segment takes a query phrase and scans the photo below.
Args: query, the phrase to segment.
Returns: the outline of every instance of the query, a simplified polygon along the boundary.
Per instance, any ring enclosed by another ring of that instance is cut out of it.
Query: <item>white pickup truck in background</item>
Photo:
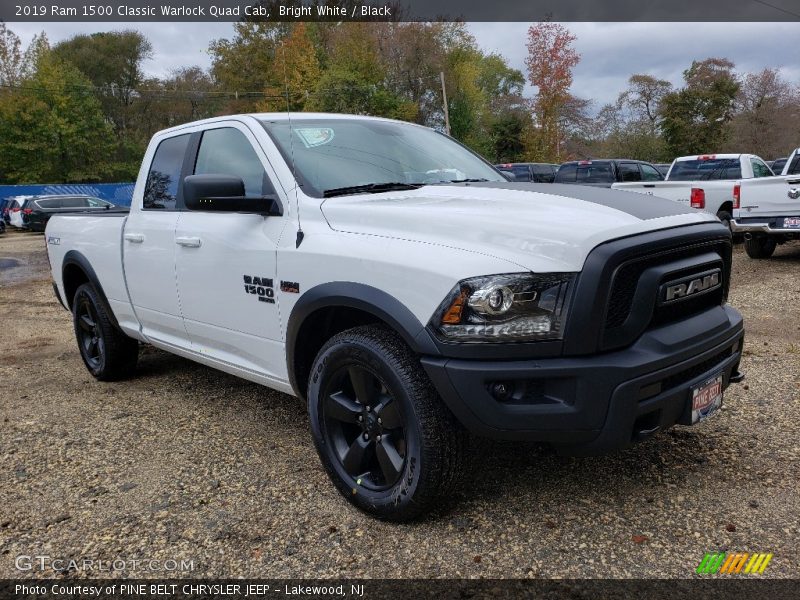
[[[705,154],[679,157],[674,160],[665,178],[666,181],[681,181],[688,182],[725,180],[732,181],[774,176],[774,174],[765,161],[755,154]]]
[[[644,182],[614,183],[612,188],[653,195],[676,201],[690,207],[716,215],[726,226],[730,227],[737,194],[739,193],[738,182],[745,180],[752,180],[773,176],[773,172],[760,157],[750,154],[706,154],[680,157],[674,160],[664,182]]]
[[[738,186],[739,190],[733,213],[731,228],[733,232],[743,234],[745,239],[745,249],[749,257],[756,259],[770,258],[777,246],[791,240],[800,240],[800,174],[742,181]]]

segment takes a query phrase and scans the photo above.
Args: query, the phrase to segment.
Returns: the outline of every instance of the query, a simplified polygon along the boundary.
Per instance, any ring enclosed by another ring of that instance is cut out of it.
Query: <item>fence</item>
[[[103,199],[120,206],[130,206],[134,187],[134,183],[105,183],[103,184],[55,184],[33,185],[0,185],[0,200],[12,196],[39,195],[61,195],[72,194],[87,195]]]

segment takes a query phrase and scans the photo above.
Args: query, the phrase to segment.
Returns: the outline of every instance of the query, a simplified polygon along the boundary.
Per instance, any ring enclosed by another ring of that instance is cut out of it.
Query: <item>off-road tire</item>
[[[331,338],[320,350],[312,367],[308,389],[308,406],[313,439],[323,465],[338,491],[356,507],[376,518],[393,521],[410,521],[435,508],[448,505],[462,478],[468,443],[468,434],[442,402],[416,356],[397,334],[385,327],[369,325],[347,330]],[[371,462],[355,461],[359,466],[348,472],[345,463],[352,467],[348,452],[361,443],[372,444],[372,456],[368,446],[360,455],[370,457],[378,466],[361,478],[356,471]],[[394,461],[388,471],[384,467],[387,451],[381,446],[397,441],[395,459],[400,454],[402,436],[402,469]],[[340,405],[330,409],[331,396],[337,396],[348,407],[341,422]],[[381,414],[387,415],[383,421],[385,429],[374,429]],[[373,391],[361,394],[365,401],[361,402],[355,389]],[[394,401],[394,417],[388,416],[390,403]],[[378,397],[372,409],[367,409],[374,394]],[[346,431],[356,436],[351,446]],[[403,429],[387,427],[401,421]],[[363,383],[357,388],[356,380]]]

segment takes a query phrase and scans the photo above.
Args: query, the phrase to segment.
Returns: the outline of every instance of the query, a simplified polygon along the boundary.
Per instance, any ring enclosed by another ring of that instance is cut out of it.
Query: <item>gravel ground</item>
[[[454,508],[414,525],[376,523],[348,506],[328,482],[312,446],[305,411],[295,399],[150,348],[141,355],[138,378],[122,383],[97,383],[88,375],[75,348],[70,317],[53,298],[41,236],[10,233],[0,238],[0,357],[0,457],[0,578],[18,576],[14,558],[21,554],[102,560],[146,558],[194,561],[193,576],[303,577],[690,577],[706,551],[724,550],[775,553],[764,577],[800,576],[798,509],[800,442],[800,244],[782,246],[771,261],[752,261],[737,247],[730,301],[746,315],[745,383],[728,389],[722,414],[695,428],[679,427],[619,454],[595,458],[564,458],[538,446],[477,441],[471,456],[471,478]],[[4,259],[19,260],[20,266],[9,269]]]

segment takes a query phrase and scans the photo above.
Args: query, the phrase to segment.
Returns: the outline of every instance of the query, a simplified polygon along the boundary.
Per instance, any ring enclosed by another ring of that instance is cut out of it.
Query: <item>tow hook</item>
[[[737,370],[737,371],[731,374],[730,379],[729,378],[730,383],[739,383],[744,380],[745,376],[742,372]]]

